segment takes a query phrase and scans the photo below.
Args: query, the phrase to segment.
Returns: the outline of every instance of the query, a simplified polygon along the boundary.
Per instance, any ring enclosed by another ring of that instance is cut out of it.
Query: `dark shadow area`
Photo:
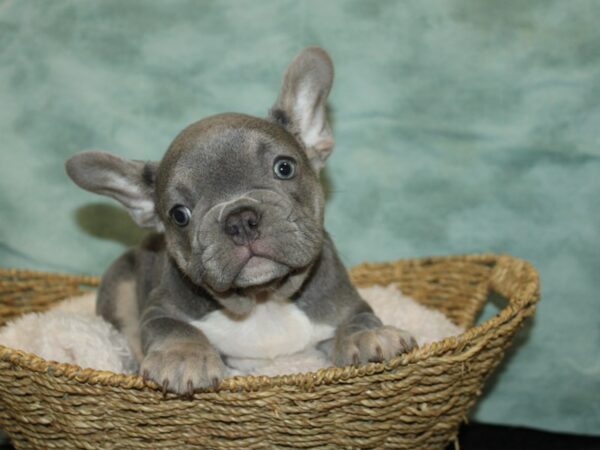
[[[506,298],[495,292],[491,292],[488,296],[487,301],[487,303],[492,304],[498,311],[499,312],[508,305],[508,301]]]
[[[326,165],[321,171],[320,176],[320,180],[323,190],[325,198],[325,202],[328,203],[331,197],[334,192],[333,184],[329,176],[329,172]]]
[[[497,293],[492,291],[488,294],[486,299],[475,319],[475,326],[479,325],[493,317],[497,316],[508,304],[508,300],[504,297]],[[494,309],[490,310],[489,305]]]
[[[328,102],[326,105],[326,119],[333,133],[333,134],[335,138],[335,125],[336,119],[335,112],[335,108]]]
[[[525,428],[472,423],[461,427],[458,440],[461,450],[537,450],[600,450],[600,437],[585,436],[547,432]],[[454,444],[447,446],[446,450],[455,450]]]
[[[535,450],[539,449],[548,450],[600,450],[600,437],[586,436],[547,432],[525,428],[472,423],[461,427],[458,438],[460,450]],[[3,439],[0,443],[0,450],[15,450],[8,442]],[[456,450],[454,444],[449,444],[445,450]]]
[[[141,241],[150,231],[140,228],[123,208],[107,203],[92,203],[78,208],[75,214],[75,218],[79,227],[89,234],[98,238],[117,242],[129,247],[138,245]]]

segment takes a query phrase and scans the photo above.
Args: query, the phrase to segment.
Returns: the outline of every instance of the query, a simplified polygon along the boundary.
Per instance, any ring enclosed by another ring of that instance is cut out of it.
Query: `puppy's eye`
[[[189,223],[191,216],[190,210],[186,207],[182,205],[176,205],[168,212],[173,222],[180,227],[185,227]]]
[[[275,174],[278,178],[283,179],[291,179],[295,174],[295,164],[296,164],[294,160],[290,158],[280,158],[275,161],[273,168]]]

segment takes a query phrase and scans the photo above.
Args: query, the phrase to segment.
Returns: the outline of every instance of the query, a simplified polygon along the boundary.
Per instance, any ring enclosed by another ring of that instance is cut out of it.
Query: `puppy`
[[[324,227],[324,196],[318,176],[335,143],[326,117],[326,101],[333,82],[333,65],[325,50],[310,46],[295,57],[286,70],[277,100],[265,119],[230,112],[208,117],[185,128],[174,140],[160,162],[130,161],[111,154],[93,151],[76,154],[66,162],[67,173],[77,185],[86,190],[111,197],[122,203],[138,225],[157,230],[140,247],[128,251],[114,262],[104,275],[98,293],[97,312],[125,334],[140,364],[140,372],[173,393],[186,394],[219,383],[225,373],[224,357],[270,358],[295,353],[318,343],[337,366],[387,360],[416,346],[414,339],[406,331],[384,326],[354,289]]]

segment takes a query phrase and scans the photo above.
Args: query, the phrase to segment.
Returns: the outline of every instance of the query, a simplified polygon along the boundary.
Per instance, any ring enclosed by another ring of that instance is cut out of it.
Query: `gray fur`
[[[190,324],[222,309],[240,318],[254,309],[256,302],[273,295],[290,298],[312,323],[334,326],[337,331],[322,347],[331,353],[332,360],[339,365],[386,359],[414,347],[414,340],[403,331],[385,327],[356,292],[323,226],[324,195],[319,180],[319,173],[334,144],[326,119],[325,106],[333,78],[333,68],[330,58],[323,50],[312,47],[301,52],[288,67],[280,93],[266,120],[232,112],[210,117],[186,127],[174,140],[160,162],[128,161],[108,153],[84,152],[73,156],[66,164],[68,174],[81,188],[115,198],[127,208],[139,225],[154,228],[160,233],[151,235],[140,247],[124,254],[105,272],[99,292],[97,310],[105,318],[127,334],[139,357],[140,372],[163,385],[164,389],[184,393],[217,383],[223,375],[224,367],[221,357],[202,331]],[[274,172],[274,162],[283,157],[295,160],[295,175],[290,179],[279,179]],[[177,226],[169,214],[174,205],[183,205],[190,210],[190,222],[184,227]]]

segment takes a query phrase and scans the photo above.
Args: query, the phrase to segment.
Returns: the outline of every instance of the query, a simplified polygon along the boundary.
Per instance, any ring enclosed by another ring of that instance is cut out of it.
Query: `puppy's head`
[[[237,300],[248,297],[244,292],[264,288],[297,288],[321,251],[323,239],[323,215],[324,199],[318,175],[333,147],[333,139],[326,118],[325,106],[333,79],[333,68],[330,58],[322,49],[312,47],[306,49],[296,56],[286,71],[278,98],[266,119],[231,113],[208,117],[185,128],[175,139],[160,162],[129,161],[108,153],[96,152],[79,153],[68,160],[66,166],[69,175],[81,188],[117,199],[126,207],[138,225],[164,231],[169,253],[178,266],[193,282],[206,288],[232,310],[243,309]]]

